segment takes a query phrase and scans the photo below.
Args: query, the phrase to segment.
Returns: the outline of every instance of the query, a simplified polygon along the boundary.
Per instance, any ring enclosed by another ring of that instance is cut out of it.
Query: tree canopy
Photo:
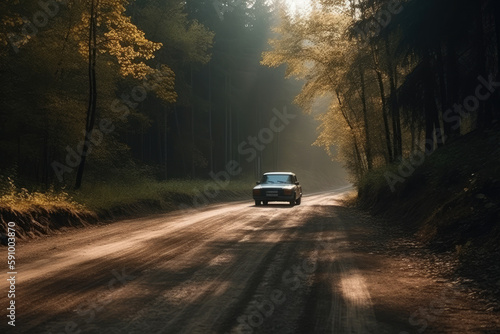
[[[270,41],[273,50],[263,53],[263,64],[274,67],[285,64],[287,68],[287,75],[306,80],[303,89],[295,100],[307,113],[318,109],[316,103],[321,96],[328,101],[326,110],[318,117],[321,122],[320,134],[316,143],[330,150],[334,145],[341,152],[337,157],[344,161],[356,180],[362,177],[367,170],[390,163],[396,163],[420,149],[429,153],[446,142],[476,129],[482,131],[499,120],[499,111],[493,104],[499,101],[494,82],[499,72],[499,15],[497,2],[493,1],[370,0],[356,1],[325,0],[318,3],[309,15],[294,16],[282,11],[281,22],[275,29],[277,36]],[[482,88],[484,94],[477,95]]]
[[[306,150],[310,145],[299,135],[278,134],[269,150],[256,149],[255,159],[246,160],[243,144],[268,125],[278,109],[296,114],[299,108],[319,121],[316,144],[345,163],[355,180],[370,170],[395,163],[422,149],[427,153],[471,131],[483,131],[498,121],[498,87],[500,31],[498,1],[366,0],[324,0],[312,2],[309,10],[298,15],[287,10],[286,1],[138,0],[64,0],[23,1],[10,0],[0,3],[0,85],[3,89],[0,104],[0,170],[16,172],[21,179],[38,184],[79,185],[85,178],[98,181],[127,172],[144,172],[159,179],[179,177],[205,177],[235,159],[248,174],[257,174],[263,166],[278,167],[282,151],[293,161],[298,152],[287,146]],[[287,105],[293,99],[296,106]]]

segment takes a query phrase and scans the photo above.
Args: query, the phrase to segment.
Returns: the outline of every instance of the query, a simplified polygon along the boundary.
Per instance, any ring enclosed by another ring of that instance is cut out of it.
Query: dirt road
[[[4,279],[0,282],[2,317],[0,332],[19,333],[340,333],[500,333],[499,315],[474,299],[459,285],[433,275],[422,269],[430,264],[413,253],[388,251],[391,244],[412,249],[382,229],[367,215],[339,204],[340,191],[306,196],[300,206],[273,204],[256,208],[251,201],[217,205],[65,232],[57,235],[18,244],[18,272],[16,284],[16,328],[8,326],[6,316],[8,283]],[[3,260],[7,257],[5,247],[1,250]]]

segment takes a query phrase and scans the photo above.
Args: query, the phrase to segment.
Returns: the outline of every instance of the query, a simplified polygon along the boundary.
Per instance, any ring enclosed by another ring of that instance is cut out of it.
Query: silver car
[[[260,206],[262,202],[265,205],[272,201],[281,201],[288,202],[291,206],[301,204],[302,192],[302,188],[299,183],[295,174],[290,172],[270,172],[263,174],[261,179],[253,189],[253,197],[256,206]]]

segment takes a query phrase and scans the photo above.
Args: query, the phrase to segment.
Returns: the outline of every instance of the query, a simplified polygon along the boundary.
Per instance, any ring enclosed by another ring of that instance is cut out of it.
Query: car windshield
[[[292,177],[291,175],[283,174],[272,174],[270,175],[263,175],[263,176],[261,180],[261,184],[292,184]]]

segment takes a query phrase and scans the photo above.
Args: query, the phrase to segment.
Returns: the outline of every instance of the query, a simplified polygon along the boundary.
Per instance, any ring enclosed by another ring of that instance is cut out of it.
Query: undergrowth
[[[30,189],[18,186],[13,176],[5,177],[0,175],[0,210],[14,211],[20,213],[25,213],[42,208],[48,212],[60,210],[67,210],[77,212],[91,211],[99,214],[113,210],[127,212],[127,208],[136,207],[146,203],[156,206],[158,210],[175,208],[181,203],[191,205],[193,198],[200,198],[199,202],[204,204],[225,200],[243,198],[246,194],[250,199],[250,192],[253,182],[246,179],[238,179],[219,184],[212,180],[178,180],[158,181],[148,177],[130,177],[85,183],[80,190],[55,189],[52,185],[48,190],[41,191],[38,187],[34,186]]]
[[[213,180],[172,180],[159,182],[150,177],[133,175],[116,177],[105,181],[96,181],[85,183],[80,190],[55,189],[53,186],[46,190],[41,190],[42,186],[19,186],[13,177],[4,177],[0,175],[0,234],[5,233],[7,222],[15,221],[19,238],[28,238],[50,234],[65,227],[81,227],[90,224],[113,220],[121,218],[165,212],[178,209],[195,208],[215,202],[250,198],[252,181],[243,179],[217,183]]]
[[[0,176],[0,209],[13,211],[20,213],[25,213],[39,209],[44,209],[49,212],[52,212],[61,209],[79,212],[87,211],[87,208],[82,204],[76,201],[65,189],[55,190],[53,186],[46,191],[27,190],[26,188],[18,187],[12,177],[4,177]]]
[[[497,236],[494,232],[499,229],[500,193],[500,133],[499,129],[485,132],[476,131],[448,144],[425,157],[425,161],[419,166],[414,166],[414,170],[394,184],[392,190],[387,179],[389,172],[401,177],[399,170],[402,164],[390,166],[373,171],[367,174],[359,184],[359,204],[375,213],[399,219],[400,223],[419,231],[418,235],[422,240],[442,244],[450,249],[462,249],[461,245],[484,244],[484,238]]]
[[[142,179],[118,180],[113,180],[86,185],[81,190],[74,193],[75,198],[89,208],[96,211],[102,211],[111,210],[117,207],[122,207],[142,202],[158,203],[165,208],[174,207],[178,204],[183,203],[189,205],[193,198],[197,196],[202,197],[209,202],[214,202],[241,197],[247,193],[250,198],[250,191],[253,184],[247,180],[233,180],[221,186],[210,180],[184,180],[176,179],[165,181],[158,181],[148,178],[140,178]]]

